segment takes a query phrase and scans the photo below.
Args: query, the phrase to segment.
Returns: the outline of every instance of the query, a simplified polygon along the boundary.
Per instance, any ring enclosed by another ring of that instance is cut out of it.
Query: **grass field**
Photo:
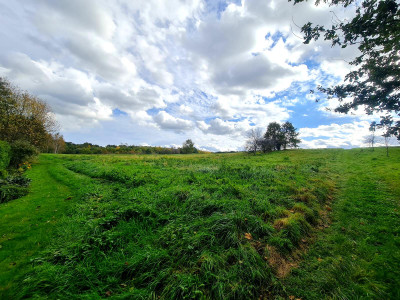
[[[399,210],[400,188],[400,148],[392,148],[388,158],[384,149],[322,150],[293,150],[253,156],[245,154],[161,155],[41,155],[39,160],[26,175],[32,179],[31,194],[0,206],[0,299],[40,298],[61,299],[274,299],[400,299],[400,214]]]

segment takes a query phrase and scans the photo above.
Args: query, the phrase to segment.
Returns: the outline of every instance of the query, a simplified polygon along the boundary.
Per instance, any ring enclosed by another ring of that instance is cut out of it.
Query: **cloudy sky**
[[[5,76],[13,83],[48,102],[55,113],[65,139],[77,143],[86,141],[103,145],[125,143],[139,145],[154,145],[167,146],[180,145],[190,137],[199,148],[214,151],[239,150],[243,148],[247,133],[251,128],[260,127],[265,129],[268,123],[291,121],[300,132],[303,148],[348,147],[364,146],[363,139],[368,133],[369,122],[375,117],[364,115],[363,111],[356,111],[350,115],[341,115],[325,109],[336,105],[335,100],[315,102],[315,97],[308,92],[319,84],[330,85],[340,82],[350,69],[347,63],[358,53],[356,48],[332,48],[323,40],[306,45],[302,44],[298,26],[308,21],[329,25],[338,18],[344,19],[352,16],[352,11],[308,3],[294,6],[286,0],[238,0],[234,1],[210,0],[116,0],[112,1],[90,0],[0,0],[0,76]]]

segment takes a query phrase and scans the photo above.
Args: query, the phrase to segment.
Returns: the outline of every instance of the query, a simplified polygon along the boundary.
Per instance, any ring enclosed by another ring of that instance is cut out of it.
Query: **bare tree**
[[[376,122],[372,122],[369,129],[370,133],[365,139],[364,142],[372,148],[372,151],[374,151],[374,144],[378,142],[376,135]]]
[[[246,151],[255,153],[256,154],[257,151],[261,149],[260,144],[260,143],[262,140],[262,132],[260,128],[252,128],[247,134],[247,139],[245,147]]]
[[[391,136],[389,133],[386,133],[382,136],[384,137],[384,141],[386,149],[386,154],[388,158],[389,156],[389,147]]]
[[[381,138],[375,135],[377,134],[373,133],[370,133],[369,135],[365,137],[364,142],[368,147],[372,148],[372,151],[374,151],[374,146],[375,144],[379,144],[381,142]]]

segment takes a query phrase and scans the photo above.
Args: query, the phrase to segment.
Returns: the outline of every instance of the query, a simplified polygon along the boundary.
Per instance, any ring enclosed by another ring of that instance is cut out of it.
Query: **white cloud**
[[[198,121],[198,127],[205,133],[209,133],[217,135],[225,135],[237,133],[237,132],[241,130],[238,128],[239,123],[234,122],[224,121],[218,118],[211,120],[208,125],[203,121]]]
[[[192,108],[191,107],[184,104],[183,104],[179,106],[179,112],[184,115],[189,115],[193,113],[194,112]]]
[[[179,118],[174,117],[166,112],[161,110],[158,114],[153,117],[154,121],[159,125],[161,129],[172,130],[178,132],[184,132],[189,129],[192,129],[194,125],[191,121]]]
[[[321,125],[315,128],[299,128],[300,135],[299,136],[302,140],[302,147],[307,148],[327,148],[331,147],[336,148],[338,147],[343,148],[361,147],[366,146],[365,140],[367,136],[371,134],[369,130],[370,123],[366,121],[356,121],[351,123],[339,124],[333,123],[329,125]],[[383,134],[383,130],[377,130],[376,135],[378,136]]]
[[[286,0],[246,0],[228,4],[224,11],[215,11],[217,4],[200,0],[173,0],[166,2],[147,0],[113,2],[102,0],[42,0],[32,3],[21,0],[13,1],[0,0],[1,10],[7,12],[0,22],[0,75],[5,75],[14,83],[49,102],[62,125],[63,133],[72,138],[86,132],[88,141],[93,137],[100,138],[102,131],[104,140],[111,137],[106,126],[111,126],[115,135],[122,140],[124,134],[137,137],[135,143],[181,144],[183,134],[191,137],[199,147],[216,150],[239,150],[245,141],[244,133],[255,125],[264,128],[272,121],[282,122],[290,119],[297,107],[307,102],[295,93],[305,93],[313,83],[328,84],[342,80],[348,69],[346,63],[336,58],[349,60],[357,53],[353,48],[345,49],[333,48],[327,43],[320,41],[305,45],[291,31],[299,32],[292,20],[301,25],[310,20],[316,24],[329,24],[333,7],[322,5],[316,7],[310,2],[294,6]],[[337,139],[353,138],[350,133],[346,131]],[[124,117],[112,115],[115,109],[125,112]],[[321,107],[332,107],[335,102],[324,102]],[[344,15],[343,11],[335,10],[339,18]],[[357,113],[355,120],[362,120],[363,116]],[[274,98],[282,92],[286,94],[278,99]],[[338,118],[333,113],[329,118]],[[127,131],[132,126],[135,130]]]
[[[236,96],[224,97],[226,96],[220,96],[217,101],[213,104],[212,108],[215,115],[224,119],[236,119],[245,118],[259,125],[275,121],[285,121],[290,117],[288,109],[276,102],[270,102],[266,101],[260,97],[252,96],[243,99],[242,97]]]

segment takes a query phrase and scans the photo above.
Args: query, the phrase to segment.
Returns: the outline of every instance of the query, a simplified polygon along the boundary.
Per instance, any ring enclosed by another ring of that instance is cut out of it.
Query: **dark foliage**
[[[11,154],[11,150],[10,146],[7,142],[3,141],[0,141],[0,170],[5,170],[8,166],[10,162]]]
[[[27,194],[28,194],[29,190],[28,188],[30,181],[31,180],[23,176],[10,176],[5,179],[0,179],[0,203],[4,203],[12,200],[17,199]]]
[[[17,140],[11,144],[11,155],[10,166],[13,167],[17,167],[35,156],[39,154],[39,152],[37,148],[29,143],[28,141],[21,140]]]

